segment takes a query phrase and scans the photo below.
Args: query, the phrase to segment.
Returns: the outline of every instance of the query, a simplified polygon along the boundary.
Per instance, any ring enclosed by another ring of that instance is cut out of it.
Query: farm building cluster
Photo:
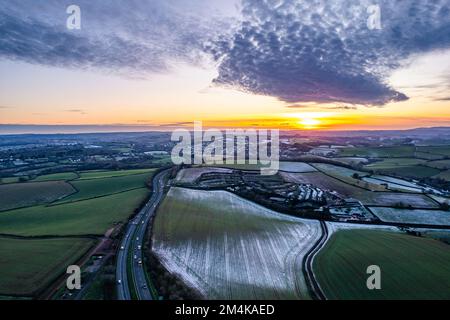
[[[254,201],[260,204],[278,211],[301,216],[318,217],[338,221],[370,221],[378,219],[368,211],[359,201],[352,199],[346,199],[333,190],[324,190],[311,184],[302,184],[287,182],[279,175],[265,176],[259,174],[253,171],[237,170],[231,170],[228,172],[220,172],[214,171],[202,173],[194,182],[181,184],[183,186],[197,189],[208,190],[226,190],[244,198]]]

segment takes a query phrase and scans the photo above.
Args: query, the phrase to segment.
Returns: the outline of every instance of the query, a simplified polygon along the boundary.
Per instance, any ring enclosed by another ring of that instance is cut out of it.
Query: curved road
[[[313,262],[314,258],[318,252],[322,249],[324,245],[327,241],[328,235],[328,230],[325,222],[320,220],[322,235],[314,245],[307,253],[304,258],[303,263],[303,270],[307,285],[311,295],[314,300],[326,300],[326,297],[321,288],[317,280],[313,271]]]
[[[129,278],[133,280],[132,286],[134,286],[138,300],[151,300],[159,298],[153,296],[146,279],[144,267],[142,250],[144,243],[145,234],[148,224],[164,194],[164,182],[169,170],[165,170],[153,177],[153,190],[151,198],[142,210],[129,222],[123,239],[121,243],[116,263],[116,270],[117,290],[118,300],[132,300],[130,288]],[[127,269],[128,263],[131,259],[131,264]]]

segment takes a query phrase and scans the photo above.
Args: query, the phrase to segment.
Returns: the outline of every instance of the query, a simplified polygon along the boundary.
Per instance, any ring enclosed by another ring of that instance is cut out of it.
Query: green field
[[[389,158],[410,157],[414,157],[415,148],[412,146],[397,146],[395,147],[362,147],[344,148],[340,149],[339,156],[346,157],[357,157],[380,158]]]
[[[319,163],[314,163],[313,166],[318,170],[323,173],[332,177],[348,184],[356,186],[367,190],[374,191],[388,191],[384,186],[359,179],[352,178],[356,173],[360,177],[365,177],[370,174],[366,172],[358,171],[339,166],[329,164]]]
[[[76,190],[69,184],[63,181],[49,181],[45,182],[40,182],[18,183],[0,185],[0,211],[23,207],[33,206],[33,205],[49,203],[58,199],[74,193]]]
[[[450,169],[450,160],[440,160],[436,161],[431,161],[427,163],[427,166],[433,167],[439,169]]]
[[[119,177],[133,175],[137,175],[147,173],[151,173],[155,171],[155,169],[134,169],[132,170],[101,171],[97,171],[81,172],[80,175],[80,179],[78,180],[93,179],[97,179],[115,177]]]
[[[398,167],[386,168],[380,169],[376,169],[377,172],[381,174],[392,175],[417,179],[431,177],[439,174],[441,172],[437,169],[424,166],[400,166]]]
[[[0,233],[27,236],[56,235],[84,235],[89,234],[102,235],[117,222],[124,222],[145,199],[148,194],[148,189],[142,188],[131,191],[89,200],[81,201],[59,205],[47,206],[36,206],[28,208],[7,211],[0,213]]]
[[[450,146],[426,146],[422,147],[418,147],[416,151],[421,152],[433,154],[437,155],[450,156]]]
[[[440,178],[445,180],[450,181],[450,170],[445,170],[447,171],[444,171],[435,176],[434,178]]]
[[[428,160],[440,160],[445,158],[445,156],[441,155],[434,154],[423,152],[415,152],[415,157],[418,158]]]
[[[69,182],[75,187],[78,192],[59,201],[59,203],[63,203],[89,199],[122,192],[145,187],[147,182],[152,177],[152,172],[141,174],[137,174],[114,177],[98,178],[87,180],[76,180]]]
[[[366,168],[369,168],[373,170],[382,169],[389,169],[394,167],[405,166],[413,166],[426,163],[426,160],[411,158],[391,158],[387,159],[379,159],[381,160],[367,165],[366,164]]]
[[[72,172],[66,172],[62,173],[58,173],[45,175],[40,176],[33,180],[33,181],[37,182],[44,181],[48,181],[65,180],[63,181],[73,180],[78,178],[78,176],[76,173]]]
[[[170,155],[160,155],[156,156],[153,156],[155,157],[151,160],[152,164],[163,165],[173,164],[172,163],[172,159]]]
[[[314,269],[319,282],[326,295],[330,299],[450,299],[450,246],[435,240],[415,237],[398,233],[369,230],[346,230],[335,233],[320,252],[314,261]],[[368,290],[366,286],[367,275],[366,270],[369,265],[378,265],[381,269],[381,290]]]
[[[94,243],[94,240],[88,239],[67,238],[63,239],[52,239],[26,240],[18,239],[0,238],[0,295],[5,295],[30,296],[43,289],[64,272],[68,265],[75,263]]]
[[[28,207],[0,212],[0,234],[28,237],[51,236],[57,237],[50,240],[0,238],[0,296],[35,296],[36,292],[46,287],[70,264],[76,261],[94,244],[94,240],[56,238],[60,236],[78,236],[89,235],[102,236],[111,228],[126,221],[138,209],[148,196],[149,192],[146,184],[155,170],[99,171],[83,173],[85,180],[78,180],[78,174],[70,172],[37,177],[41,182],[22,183],[1,185],[0,190],[9,196],[0,198],[0,204],[7,205],[8,201],[14,204]],[[66,189],[76,193],[64,198],[58,203],[48,203],[68,194]],[[70,184],[61,180],[70,180]]]
[[[19,181],[19,177],[9,177],[5,178],[1,178],[0,180],[0,184],[1,184],[18,183]]]

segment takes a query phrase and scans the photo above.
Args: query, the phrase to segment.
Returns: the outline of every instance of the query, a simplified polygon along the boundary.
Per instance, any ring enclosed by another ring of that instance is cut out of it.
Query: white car
[[[117,280],[117,282],[120,286],[122,283],[122,282],[119,278],[119,280]]]
[[[141,245],[138,245],[137,249],[140,250],[141,250]]]
[[[122,246],[121,245],[120,250],[124,250],[125,248],[126,247]]]

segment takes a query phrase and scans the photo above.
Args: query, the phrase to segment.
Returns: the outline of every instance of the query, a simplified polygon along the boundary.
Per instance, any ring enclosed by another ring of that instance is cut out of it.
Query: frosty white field
[[[321,233],[318,221],[305,220],[283,215],[267,209],[224,191],[202,191],[179,188],[172,188],[159,209],[154,222],[153,235],[153,249],[168,270],[179,275],[184,281],[196,288],[208,299],[308,299],[309,297],[302,270],[302,261],[305,254],[319,238]]]
[[[179,172],[176,178],[176,181],[180,183],[194,183],[202,174],[207,173],[230,173],[233,171],[230,169],[214,167],[196,167],[198,168],[193,168],[183,169]]]
[[[370,210],[384,222],[405,223],[415,224],[434,225],[450,226],[450,212],[446,211],[434,210],[424,210],[400,209],[385,207],[370,207]]]

